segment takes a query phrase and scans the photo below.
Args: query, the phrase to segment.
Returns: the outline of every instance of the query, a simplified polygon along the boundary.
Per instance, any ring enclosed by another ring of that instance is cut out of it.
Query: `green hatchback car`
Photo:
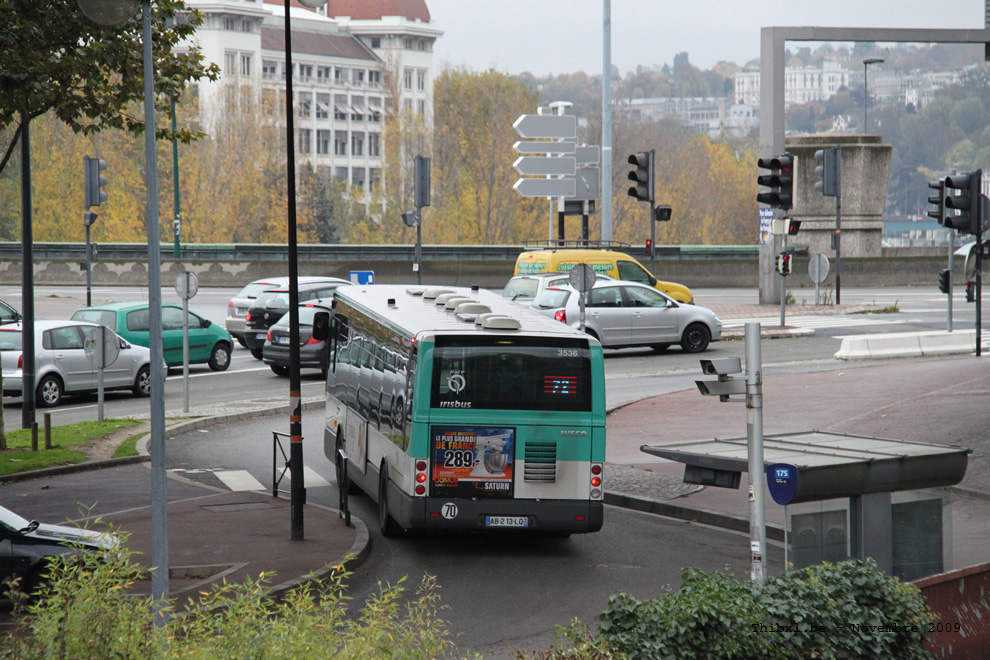
[[[72,315],[72,320],[87,321],[104,325],[129,342],[146,347],[150,346],[149,333],[149,305],[146,301],[145,302],[115,303],[78,309]],[[229,367],[233,345],[232,337],[226,329],[192,312],[187,312],[189,331],[189,364],[206,363],[214,371],[224,371]],[[162,307],[163,345],[165,363],[170,367],[181,366],[183,362],[183,311],[181,306],[165,302]]]

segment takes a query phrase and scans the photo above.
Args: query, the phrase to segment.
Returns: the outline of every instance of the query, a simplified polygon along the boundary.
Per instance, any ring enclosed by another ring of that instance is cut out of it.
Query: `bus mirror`
[[[313,326],[313,338],[318,341],[324,341],[328,339],[329,333],[330,318],[328,312],[318,312],[314,315]]]

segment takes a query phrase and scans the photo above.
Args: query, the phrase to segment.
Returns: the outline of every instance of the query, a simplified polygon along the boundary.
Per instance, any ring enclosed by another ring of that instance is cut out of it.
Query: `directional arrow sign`
[[[577,165],[597,165],[600,160],[600,147],[597,145],[583,145],[576,147],[575,154]]]
[[[595,167],[593,168],[578,168],[573,177],[566,177],[576,181],[575,195],[568,197],[569,200],[586,201],[596,200],[600,198],[600,168]]]
[[[513,166],[517,172],[523,175],[571,175],[575,174],[575,161],[574,157],[550,157],[524,156],[519,158],[515,161]]]
[[[573,178],[551,179],[541,179],[534,178],[530,179],[520,179],[515,183],[513,187],[516,192],[525,197],[567,197],[575,195],[575,182]]]
[[[514,122],[513,126],[520,137],[527,138],[562,139],[576,137],[576,117],[572,115],[522,115]]]
[[[574,154],[576,149],[575,143],[568,141],[518,141],[512,146],[517,153],[524,154]]]

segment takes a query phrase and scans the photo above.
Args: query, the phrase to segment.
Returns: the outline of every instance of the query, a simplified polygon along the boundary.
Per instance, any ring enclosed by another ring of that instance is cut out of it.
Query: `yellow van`
[[[513,276],[570,271],[576,265],[582,263],[590,264],[596,272],[618,279],[651,285],[679,302],[693,304],[693,295],[687,287],[676,283],[660,281],[655,277],[634,258],[625,253],[608,250],[563,248],[559,249],[549,249],[522,252],[517,259]]]

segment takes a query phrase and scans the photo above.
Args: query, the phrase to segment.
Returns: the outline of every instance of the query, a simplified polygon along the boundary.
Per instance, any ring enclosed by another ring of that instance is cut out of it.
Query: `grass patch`
[[[878,307],[859,311],[854,313],[867,314],[877,314],[898,313],[900,310],[896,300],[895,303],[884,307]]]
[[[108,419],[103,422],[88,421],[53,427],[51,431],[52,450],[44,450],[44,430],[39,428],[38,437],[39,451],[31,451],[31,429],[12,430],[6,434],[8,449],[0,453],[0,475],[4,475],[55,466],[81,463],[86,460],[86,455],[82,450],[90,446],[95,441],[121,429],[128,428],[140,424],[142,420],[125,419]]]
[[[113,455],[112,458],[121,458],[139,455],[136,449],[136,442],[148,435],[148,432],[131,435],[130,437],[118,446]]]

